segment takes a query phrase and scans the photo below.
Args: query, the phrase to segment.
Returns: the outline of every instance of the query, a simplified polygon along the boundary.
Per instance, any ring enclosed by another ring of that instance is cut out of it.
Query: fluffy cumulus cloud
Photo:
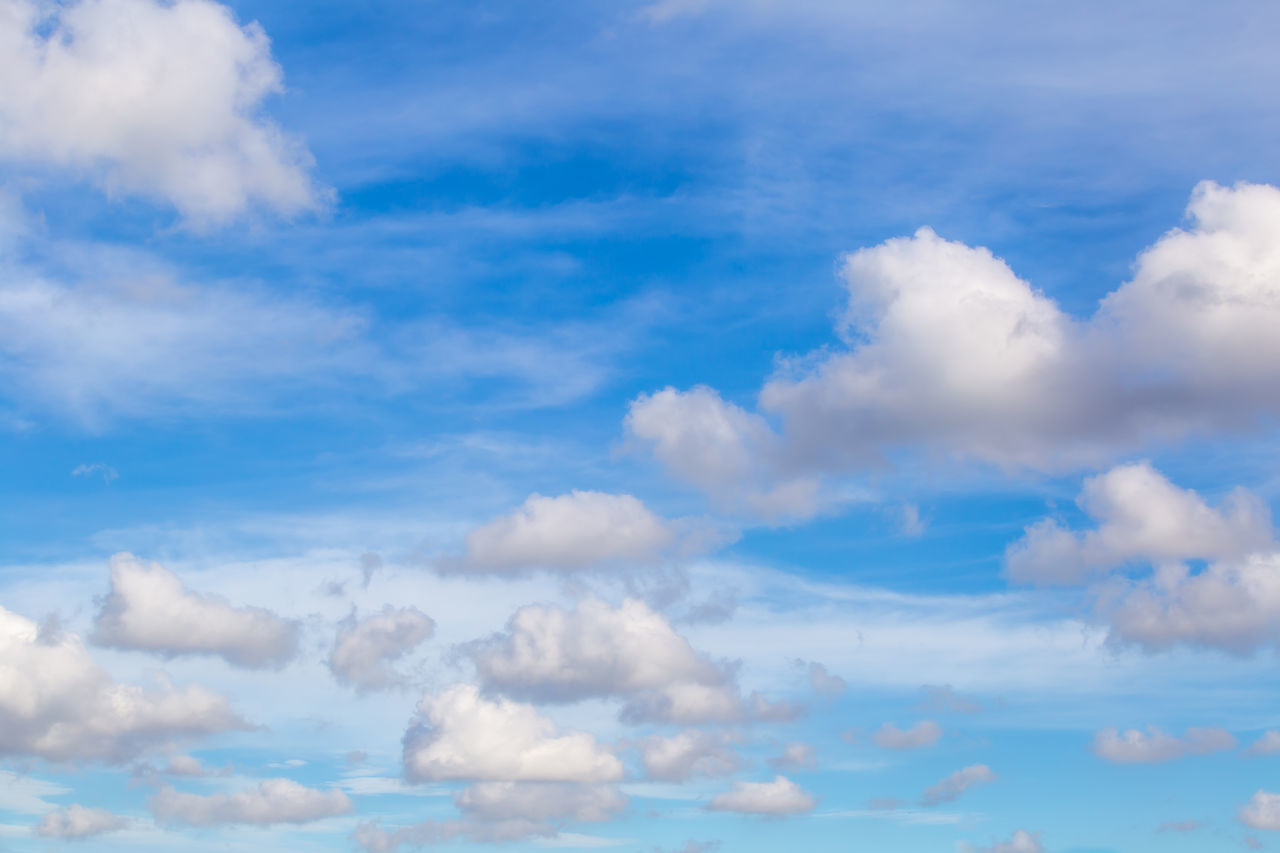
[[[116,554],[111,560],[110,590],[97,617],[92,638],[95,643],[115,648],[148,651],[167,656],[190,655],[216,655],[237,666],[256,668],[281,666],[296,654],[298,626],[260,607],[234,607],[217,597],[188,591],[177,576],[159,564],[145,564],[128,554]]]
[[[289,779],[267,779],[254,789],[232,793],[200,795],[179,792],[170,787],[161,788],[149,801],[149,807],[158,822],[165,824],[183,824],[195,826],[217,826],[233,824],[264,826],[279,824],[302,824],[349,813],[354,808],[351,800],[339,789],[325,791],[306,787]]]
[[[712,777],[730,775],[742,766],[741,760],[730,744],[732,739],[725,734],[696,730],[688,730],[669,737],[655,735],[646,739],[641,745],[641,756],[646,775],[650,778],[667,781],[685,781],[696,776]]]
[[[801,742],[792,742],[787,744],[779,755],[769,758],[768,762],[770,766],[778,770],[791,769],[813,769],[817,764],[817,757],[815,749],[809,744]]]
[[[706,807],[712,810],[778,817],[809,812],[816,806],[816,800],[812,795],[785,777],[779,775],[769,782],[735,782],[732,790],[715,795]]]
[[[666,390],[634,400],[625,426],[677,475],[715,496],[767,517],[810,514],[821,506],[821,475],[868,468],[903,450],[940,451],[1008,467],[1056,470],[1099,464],[1118,452],[1208,429],[1241,429],[1280,409],[1280,340],[1272,333],[1280,319],[1280,188],[1243,184],[1229,188],[1206,182],[1196,188],[1188,208],[1191,228],[1171,230],[1139,256],[1131,279],[1107,296],[1090,319],[1073,318],[987,250],[945,240],[929,229],[848,255],[841,270],[850,298],[838,329],[848,348],[792,362],[764,385],[757,414],[724,400],[711,389]]]
[[[1166,733],[1152,726],[1145,731],[1134,729],[1121,731],[1116,728],[1107,728],[1096,733],[1092,745],[1093,752],[1105,760],[1122,763],[1151,763],[1168,761],[1190,755],[1201,755],[1231,749],[1236,746],[1236,739],[1226,730],[1214,728],[1189,728],[1181,738]]]
[[[164,683],[151,690],[115,681],[93,661],[77,635],[41,628],[35,623],[0,607],[0,754],[37,756],[56,761],[87,759],[125,761],[145,751],[179,739],[246,727],[222,696],[195,685],[179,689]]]
[[[666,618],[639,599],[627,599],[616,608],[595,598],[582,601],[570,610],[555,606],[529,605],[515,612],[504,632],[465,647],[484,685],[527,700],[562,702],[591,698],[626,698],[622,716],[629,722],[662,721],[683,724],[756,718],[785,717],[793,711],[787,706],[772,704],[756,694],[745,700],[740,694],[731,668],[696,651],[671,625]]]
[[[51,838],[74,839],[82,839],[124,829],[129,823],[128,819],[103,809],[83,807],[77,803],[46,813],[41,819],[35,830],[39,836]]]
[[[381,611],[361,620],[350,619],[340,627],[328,662],[330,669],[338,680],[361,691],[386,689],[402,684],[402,678],[391,669],[390,662],[408,653],[431,635],[435,628],[433,620],[414,607],[397,608],[387,604]]]
[[[1240,821],[1253,829],[1280,831],[1280,794],[1258,790],[1245,805],[1240,808],[1237,814]]]
[[[979,764],[967,766],[954,772],[923,792],[921,800],[924,805],[932,806],[955,800],[966,791],[973,787],[994,782],[998,776],[986,765]]]
[[[488,574],[510,574],[536,569],[570,572],[601,566],[652,563],[668,553],[694,551],[715,541],[715,533],[668,521],[652,513],[641,501],[630,495],[577,490],[560,496],[531,495],[518,509],[471,530],[466,536],[464,554],[439,562],[440,570]]]
[[[62,4],[9,0],[0,5],[0,157],[66,169],[88,177],[111,194],[134,194],[168,201],[192,221],[221,223],[257,203],[288,215],[315,207],[323,198],[307,174],[310,158],[301,145],[260,114],[265,99],[282,91],[282,72],[272,58],[267,36],[257,24],[240,25],[228,7],[209,0],[84,0]]]
[[[872,736],[875,744],[885,749],[902,750],[916,749],[935,745],[942,737],[942,728],[934,721],[922,721],[907,729],[901,729],[887,722]]]
[[[531,706],[504,699],[486,700],[475,685],[457,684],[435,695],[425,696],[418,707],[418,716],[404,737],[403,759],[406,776],[412,781],[457,780],[577,782],[607,782],[621,779],[622,763],[590,734],[579,732],[560,734],[554,723]]]
[[[1256,756],[1271,755],[1280,753],[1280,731],[1276,730],[1267,730],[1249,747],[1247,751],[1249,755]]]
[[[1120,466],[1086,481],[1080,501],[1081,508],[1099,523],[1093,530],[1070,531],[1051,518],[1035,523],[1006,551],[1006,567],[1011,579],[1025,582],[1094,584],[1098,614],[1109,626],[1113,642],[1136,644],[1153,652],[1181,644],[1207,646],[1241,654],[1280,639],[1280,545],[1275,540],[1268,505],[1247,490],[1235,489],[1215,507],[1195,492],[1177,487],[1145,462]],[[1131,569],[1149,567],[1149,574],[1135,574]],[[1195,571],[1193,562],[1206,564]]]

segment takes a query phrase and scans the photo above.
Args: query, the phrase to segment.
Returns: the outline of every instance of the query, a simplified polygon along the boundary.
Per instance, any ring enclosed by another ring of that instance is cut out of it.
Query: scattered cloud
[[[412,606],[398,608],[387,604],[381,611],[357,621],[354,616],[340,626],[328,662],[330,669],[338,680],[361,691],[383,690],[402,685],[404,680],[387,665],[411,651],[432,635],[435,627],[433,620]]]
[[[325,791],[306,787],[289,779],[269,779],[261,782],[255,789],[238,792],[201,795],[182,793],[168,786],[163,787],[149,799],[148,805],[157,821],[163,824],[184,824],[196,826],[218,826],[236,824],[267,826],[279,824],[303,824],[349,813],[355,807],[345,793],[336,789]]]
[[[610,782],[622,778],[622,763],[590,734],[579,732],[560,734],[552,721],[538,713],[534,707],[505,699],[485,700],[475,685],[457,684],[419,702],[417,719],[404,736],[404,774],[410,781],[465,780],[578,782]]]
[[[1044,853],[1045,849],[1039,839],[1039,835],[1021,829],[1014,832],[1012,836],[1008,841],[1000,842],[988,847],[974,848],[968,845],[962,845],[962,853]]]
[[[768,765],[777,770],[800,769],[811,769],[817,766],[817,759],[815,750],[811,745],[801,742],[791,742],[786,745],[781,754],[768,759]]]
[[[118,478],[119,475],[116,469],[104,463],[98,462],[96,463],[88,463],[79,465],[71,471],[71,475],[77,477],[87,477],[97,475],[101,476],[104,483],[109,484]]]
[[[978,764],[965,767],[951,774],[936,784],[926,789],[922,795],[922,803],[927,806],[933,806],[956,800],[963,793],[974,786],[991,783],[997,779],[997,775],[986,765]]]
[[[785,777],[779,775],[769,782],[735,782],[732,790],[718,794],[709,802],[707,809],[777,817],[809,812],[816,806],[816,800],[812,795]]]
[[[1245,805],[1240,808],[1237,815],[1241,822],[1254,829],[1280,831],[1280,794],[1270,793],[1263,790],[1258,790]]]
[[[82,839],[104,834],[125,828],[129,823],[128,819],[103,809],[87,808],[77,804],[71,804],[45,814],[35,829],[36,834],[43,837],[69,839]]]
[[[1247,755],[1256,756],[1271,755],[1280,753],[1280,731],[1274,730],[1267,730],[1246,750]]]
[[[814,691],[820,695],[829,698],[834,698],[844,693],[847,688],[847,682],[840,676],[830,673],[822,663],[810,662],[808,666],[808,675],[810,684]]]
[[[729,775],[741,768],[743,762],[731,746],[732,738],[726,734],[696,730],[688,730],[669,737],[652,735],[641,743],[641,757],[647,778],[680,783],[696,776],[712,777]]]
[[[1236,739],[1227,731],[1217,728],[1189,728],[1181,739],[1150,726],[1146,732],[1135,729],[1119,730],[1113,727],[1096,732],[1091,749],[1098,756],[1106,760],[1119,763],[1152,763],[1168,761],[1191,755],[1202,755],[1232,749],[1237,745]]]
[[[170,657],[182,655],[210,655],[220,657],[234,665],[250,668],[280,667],[295,656],[298,643],[298,625],[258,607],[233,607],[220,598],[187,590],[177,576],[159,564],[144,564],[132,555],[123,553],[111,557],[110,589],[97,616],[92,640],[101,646],[151,652]]]
[[[936,745],[942,735],[942,728],[934,721],[922,721],[907,729],[901,729],[890,723],[886,723],[871,737],[875,744],[885,749],[906,750],[928,747]]]

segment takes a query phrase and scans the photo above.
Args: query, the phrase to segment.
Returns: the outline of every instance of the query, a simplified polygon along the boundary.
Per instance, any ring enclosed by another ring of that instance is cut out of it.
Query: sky
[[[611,849],[626,853],[939,853],[1172,853],[1280,849],[1280,695],[1272,676],[1280,636],[1280,335],[1279,5],[1259,0],[1128,2],[671,0],[309,3],[195,0],[0,0],[0,851],[353,851]]]

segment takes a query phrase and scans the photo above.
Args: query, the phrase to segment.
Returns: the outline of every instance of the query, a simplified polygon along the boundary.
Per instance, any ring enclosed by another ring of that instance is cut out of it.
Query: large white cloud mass
[[[361,691],[388,689],[402,684],[404,679],[391,669],[390,662],[406,654],[428,638],[434,631],[434,621],[416,608],[386,605],[382,610],[360,620],[352,619],[340,626],[328,662],[330,669],[338,680]]]
[[[159,564],[144,564],[131,555],[121,553],[111,558],[111,586],[96,620],[92,638],[95,643],[115,648],[148,651],[167,656],[198,654],[218,656],[235,665],[252,668],[279,667],[292,658],[297,650],[298,625],[257,606],[237,608],[214,596],[195,593],[185,588],[177,576]]]
[[[1099,523],[1093,530],[1071,531],[1050,518],[1033,524],[1006,551],[1006,568],[1012,580],[1033,583],[1094,583],[1097,613],[1109,626],[1112,641],[1135,644],[1152,651],[1179,645],[1201,645],[1241,654],[1280,640],[1280,543],[1276,542],[1267,504],[1243,488],[1234,490],[1215,508],[1193,491],[1177,487],[1144,462],[1120,466],[1086,481],[1079,505]],[[1203,561],[1204,567],[1195,571],[1193,561]]]
[[[504,699],[486,700],[475,685],[457,684],[435,695],[424,696],[418,707],[418,719],[405,734],[403,756],[405,775],[412,781],[455,780],[581,782],[609,782],[622,778],[622,763],[591,735],[583,732],[561,734],[553,722],[531,706]]]
[[[1245,183],[1228,188],[1207,182],[1196,187],[1187,210],[1193,226],[1171,230],[1139,256],[1132,279],[1107,296],[1090,319],[1074,319],[987,250],[945,240],[928,229],[847,255],[842,272],[850,298],[839,329],[848,349],[798,360],[770,379],[759,394],[760,415],[725,401],[711,389],[666,390],[634,400],[625,427],[675,473],[729,505],[765,517],[808,516],[822,507],[820,476],[871,467],[901,450],[938,451],[1009,467],[1056,471],[1103,463],[1117,453],[1206,430],[1247,428],[1262,416],[1280,413],[1280,263],[1280,188]]]
[[[0,2],[0,157],[68,169],[86,175],[109,193],[142,195],[168,201],[190,220],[206,223],[223,222],[257,203],[288,215],[316,207],[324,198],[306,173],[311,160],[305,149],[259,113],[265,99],[282,91],[282,72],[272,59],[268,39],[258,24],[239,25],[228,7],[209,0],[93,0],[56,4],[25,0]]]
[[[279,778],[262,781],[255,789],[236,792],[201,795],[178,792],[170,786],[162,787],[149,801],[150,808],[159,823],[204,826],[243,824],[262,826],[278,824],[302,824],[348,813],[354,808],[352,801],[339,789],[324,791],[307,787],[288,779]]]
[[[83,759],[124,761],[172,740],[247,727],[222,696],[195,685],[179,689],[163,684],[151,690],[114,681],[92,659],[77,636],[52,629],[44,631],[33,622],[0,607],[0,754],[37,756],[56,761]]]

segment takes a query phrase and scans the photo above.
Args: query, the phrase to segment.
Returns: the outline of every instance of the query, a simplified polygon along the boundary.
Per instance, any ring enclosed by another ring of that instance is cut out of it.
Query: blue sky
[[[1277,167],[1280,8],[1264,2],[989,3],[726,0],[530,3],[217,3],[210,0],[0,0],[0,850],[393,850],[607,848],[633,853],[810,850],[922,853],[1163,853],[1280,847],[1280,726],[1270,674],[1280,633],[1280,544],[1271,521],[1280,394],[1280,171]]]

